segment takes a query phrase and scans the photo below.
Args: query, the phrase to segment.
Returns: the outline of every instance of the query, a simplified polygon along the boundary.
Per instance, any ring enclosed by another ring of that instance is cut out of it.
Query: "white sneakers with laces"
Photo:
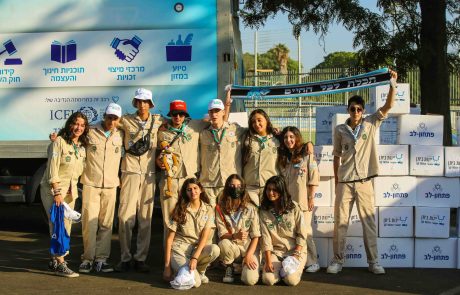
[[[306,273],[314,273],[319,271],[320,269],[320,268],[319,264],[315,263],[316,264],[312,264],[306,267],[305,270]]]
[[[383,274],[385,274],[385,270],[382,266],[377,263],[369,263],[369,265],[368,270],[373,273],[378,275]]]

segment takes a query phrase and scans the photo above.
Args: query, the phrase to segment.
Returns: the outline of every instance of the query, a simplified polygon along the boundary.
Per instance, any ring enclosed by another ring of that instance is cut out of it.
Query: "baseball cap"
[[[108,115],[114,115],[120,118],[122,114],[122,110],[121,106],[115,103],[111,103],[106,107],[105,114]]]
[[[224,103],[219,99],[213,99],[208,105],[208,111],[214,109],[224,110]]]
[[[149,108],[153,108],[154,107],[154,103],[152,97],[152,92],[149,90],[142,88],[140,88],[135,91],[135,95],[132,101],[132,104],[135,108],[136,107],[135,100],[147,100],[151,103],[151,107]]]
[[[168,114],[166,115],[170,117],[175,114],[180,113],[181,113],[185,114],[186,117],[190,117],[187,111],[187,109],[186,102],[181,100],[175,100],[170,103],[170,109]]]

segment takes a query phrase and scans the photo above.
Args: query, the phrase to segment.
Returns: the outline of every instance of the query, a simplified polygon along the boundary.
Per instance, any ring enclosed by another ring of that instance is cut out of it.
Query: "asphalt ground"
[[[49,242],[47,227],[38,204],[30,206],[11,204],[0,204],[0,294],[112,294],[176,294],[180,292],[186,292],[190,294],[302,294],[444,294],[460,294],[460,270],[452,269],[387,269],[387,275],[378,276],[370,273],[364,268],[346,268],[338,275],[327,274],[323,268],[317,273],[303,275],[301,283],[294,288],[281,284],[269,287],[261,284],[251,287],[244,286],[238,278],[234,284],[222,284],[223,270],[215,268],[207,272],[211,283],[187,291],[179,291],[171,289],[168,283],[162,280],[163,262],[162,237],[163,230],[159,211],[155,212],[149,258],[147,262],[151,267],[151,271],[148,275],[134,272],[100,274],[93,273],[81,275],[77,278],[68,279],[56,276],[47,269]],[[72,228],[71,253],[68,258],[70,269],[78,270],[82,248],[81,228],[78,224]],[[118,236],[115,232],[112,241],[112,263],[117,263],[119,258]]]

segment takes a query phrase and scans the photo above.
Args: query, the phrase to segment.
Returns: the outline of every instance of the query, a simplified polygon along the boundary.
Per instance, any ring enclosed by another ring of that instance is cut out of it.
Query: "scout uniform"
[[[183,183],[187,178],[196,177],[196,174],[199,170],[199,131],[208,123],[198,120],[192,120],[189,122],[183,124],[183,128],[179,129],[174,128],[168,124],[161,127],[158,132],[158,140],[157,147],[163,141],[170,143],[174,140],[173,145],[172,143],[173,152],[178,155],[179,168],[172,178],[172,188],[173,196],[170,197],[164,196],[167,189],[167,183],[165,174],[163,173],[159,184],[160,190],[160,198],[164,224],[165,234],[164,238],[166,238],[167,228],[166,224],[170,221],[170,216],[178,200],[178,196]]]
[[[341,158],[341,164],[338,169],[338,183],[336,187],[334,237],[333,242],[334,262],[343,264],[344,260],[344,248],[349,219],[349,215],[354,202],[356,202],[360,219],[363,225],[363,234],[368,263],[376,263],[378,259],[376,235],[377,237],[377,232],[374,217],[374,194],[371,179],[378,175],[378,159],[375,140],[375,134],[382,121],[386,117],[379,111],[363,119],[360,125],[357,126],[354,134],[351,128],[345,123],[335,127],[333,146],[333,155]]]
[[[317,255],[316,246],[313,240],[311,223],[312,217],[312,212],[308,210],[308,202],[307,195],[308,197],[307,186],[319,186],[319,174],[317,164],[313,155],[307,155],[302,158],[300,162],[295,164],[288,161],[285,168],[280,168],[281,172],[285,179],[287,188],[291,196],[293,201],[297,202],[303,212],[306,225],[307,237],[307,265],[317,264]]]
[[[120,130],[115,129],[107,136],[100,122],[96,125],[90,126],[88,137],[89,142],[87,150],[87,157],[86,166],[80,180],[83,185],[82,220],[82,229],[84,252],[82,256],[82,260],[87,261],[105,262],[110,254],[111,240],[117,189],[119,185],[119,179],[118,174],[123,145],[122,134]]]
[[[175,232],[174,238],[171,251],[171,266],[175,274],[184,265],[188,265],[195,250],[199,243],[202,232],[205,228],[215,228],[215,220],[213,207],[201,201],[201,207],[195,212],[191,209],[190,205],[186,210],[186,220],[185,224],[181,225],[171,219],[167,226],[169,230]],[[196,282],[195,287],[199,287],[201,284],[201,278],[200,274],[204,273],[209,264],[219,257],[220,251],[219,247],[213,243],[205,246],[197,260],[197,267],[194,271],[195,281]]]
[[[205,189],[205,191],[210,200],[211,205],[215,207],[218,197],[223,190],[227,178],[232,174],[236,174],[241,175],[241,153],[240,140],[243,134],[246,129],[241,127],[238,124],[225,122],[220,130],[214,130],[211,124],[200,132],[200,144],[201,164],[200,181]]]
[[[54,195],[52,191],[51,183],[57,183],[65,202],[73,209],[75,204],[75,201],[78,197],[78,191],[77,186],[78,180],[84,169],[86,154],[85,147],[69,144],[59,135],[54,142],[49,145],[48,150],[48,161],[46,170],[41,181],[41,186],[40,190],[41,194],[41,199],[49,221],[50,217],[50,210],[54,202]],[[65,227],[68,234],[70,235],[71,229],[71,221],[64,219]],[[51,222],[49,222],[50,234],[51,235],[53,231],[53,226]]]
[[[280,277],[279,272],[282,267],[282,260],[288,256],[292,255],[295,249],[296,245],[302,246],[300,261],[300,265],[295,273],[286,276],[282,279],[287,285],[296,286],[300,281],[302,272],[306,262],[306,243],[307,233],[302,210],[296,202],[295,207],[289,212],[280,216],[276,216],[272,211],[260,210],[260,218],[262,238],[261,248],[262,254],[266,251],[271,251],[271,256],[274,269],[273,273],[265,272],[265,267],[262,276],[263,283],[269,285],[273,285],[280,281]]]
[[[157,131],[162,123],[160,115],[150,115],[147,121],[143,122],[137,114],[130,114],[122,117],[120,124],[120,129],[124,130],[124,147],[126,151],[138,140],[148,132],[153,123],[150,141],[150,149],[144,154],[140,156],[136,156],[126,153],[122,160],[121,171],[122,171],[121,182],[120,202],[118,211],[119,223],[119,235],[121,250],[121,261],[126,262],[130,261],[132,257],[130,250],[131,244],[132,231],[135,224],[136,214],[138,223],[137,248],[134,260],[142,262],[146,260],[150,244],[151,230],[151,224],[153,209],[155,185],[155,157],[157,141]]]
[[[216,222],[219,238],[225,234],[228,233],[227,224],[234,234],[239,232],[242,230],[248,232],[248,239],[244,242],[241,240],[236,240],[222,239],[219,243],[220,253],[220,260],[226,265],[230,265],[236,260],[245,257],[249,246],[253,238],[257,238],[261,236],[260,231],[259,216],[257,208],[249,203],[248,206],[236,212],[232,216],[225,214],[222,210],[222,215],[225,219],[225,223],[220,214],[216,211]],[[248,285],[252,285],[256,284],[259,278],[259,264],[260,258],[259,253],[254,253],[258,265],[254,271],[245,265],[241,275],[241,280]]]
[[[251,142],[251,153],[247,162],[243,169],[243,173],[244,179],[247,185],[247,190],[250,196],[251,200],[256,206],[260,206],[260,196],[267,180],[272,176],[279,175],[279,171],[277,167],[278,148],[280,144],[277,138],[272,134],[268,134],[266,137],[254,136]]]

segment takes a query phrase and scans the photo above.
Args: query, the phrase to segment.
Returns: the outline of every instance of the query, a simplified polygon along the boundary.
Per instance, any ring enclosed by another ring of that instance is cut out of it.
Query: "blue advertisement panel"
[[[215,1],[131,1],[127,3],[119,1],[31,1],[0,1],[0,16],[6,25],[0,28],[0,127],[0,140],[45,140],[49,133],[60,128],[71,113],[78,110],[85,112],[93,124],[101,119],[105,106],[112,101],[122,105],[124,114],[134,112],[131,102],[135,90],[140,87],[152,90],[155,103],[154,113],[167,114],[170,101],[177,99],[186,100],[192,118],[201,118],[206,112],[207,103],[217,95],[217,21]]]

